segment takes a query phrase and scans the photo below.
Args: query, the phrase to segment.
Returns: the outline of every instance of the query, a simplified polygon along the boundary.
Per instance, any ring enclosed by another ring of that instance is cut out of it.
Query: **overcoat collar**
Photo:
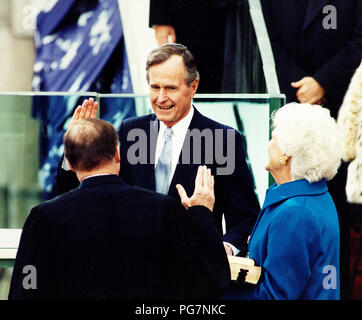
[[[265,199],[262,210],[270,206],[286,200],[293,197],[307,195],[316,195],[326,193],[328,190],[326,182],[324,179],[318,182],[314,183],[310,183],[304,179],[302,180],[298,180],[286,183],[279,185],[274,184],[267,190]]]
[[[279,203],[291,198],[299,196],[312,195],[316,195],[326,193],[328,190],[326,182],[324,179],[318,182],[314,183],[310,183],[306,179],[298,180],[286,183],[280,185],[274,184],[267,190],[266,195],[263,206],[252,231],[250,237],[249,244],[259,223],[267,208],[271,206]]]
[[[99,175],[101,176],[96,176],[84,179],[78,188],[81,189],[85,189],[95,187],[102,185],[114,185],[114,186],[118,185],[118,186],[127,188],[129,187],[119,176],[115,175]]]

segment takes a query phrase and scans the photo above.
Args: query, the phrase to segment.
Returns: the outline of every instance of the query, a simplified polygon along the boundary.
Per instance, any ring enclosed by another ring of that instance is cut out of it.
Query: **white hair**
[[[296,180],[305,179],[310,182],[316,182],[322,179],[331,180],[336,174],[341,162],[342,150],[341,138],[338,127],[335,120],[330,115],[330,111],[318,105],[289,103],[276,111],[273,115],[273,125],[274,129],[273,133],[282,152],[291,156],[291,176],[293,181]]]

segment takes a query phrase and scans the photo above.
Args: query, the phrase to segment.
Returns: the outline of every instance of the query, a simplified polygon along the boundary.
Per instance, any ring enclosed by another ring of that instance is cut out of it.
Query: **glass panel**
[[[0,228],[21,228],[30,209],[41,201],[53,197],[56,172],[58,163],[63,153],[63,135],[68,125],[71,116],[76,106],[87,97],[97,98],[95,93],[82,94],[56,93],[9,93],[0,95],[0,146],[2,153],[0,164]]]
[[[121,121],[125,118],[147,114],[153,112],[147,95],[134,95],[98,94],[90,92],[73,94],[65,93],[24,93],[0,94],[0,146],[2,151],[2,161],[0,161],[0,228],[21,228],[26,216],[31,208],[42,200],[52,198],[54,194],[54,188],[57,166],[63,152],[63,136],[75,108],[85,99],[91,97],[98,100],[100,104],[99,118],[109,121],[118,129]],[[284,96],[271,98],[266,94],[257,95],[247,94],[212,95],[200,94],[194,97],[194,105],[203,114],[215,120],[239,130],[245,138],[245,146],[250,166],[254,176],[258,197],[262,204],[264,192],[268,185],[268,176],[263,167],[267,160],[266,145],[269,138],[269,117],[271,110],[277,108],[284,103]]]

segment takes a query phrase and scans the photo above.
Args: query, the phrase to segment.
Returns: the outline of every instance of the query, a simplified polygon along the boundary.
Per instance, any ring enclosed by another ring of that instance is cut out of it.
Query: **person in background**
[[[362,204],[362,61],[352,79],[342,105],[339,111],[338,122],[342,132],[343,160],[350,163],[348,165],[348,173],[346,189],[347,198],[348,202]]]
[[[285,94],[288,102],[293,102],[316,104],[322,104],[330,110],[333,117],[337,118],[338,111],[352,76],[360,62],[362,54],[362,17],[360,13],[362,9],[362,2],[357,0],[348,1],[340,0],[329,1],[325,0],[262,0],[262,8],[272,47],[281,92]]]
[[[217,298],[230,280],[230,270],[220,234],[215,226],[211,212],[214,206],[213,179],[209,170],[204,166],[199,166],[195,184],[195,194],[190,198],[182,194],[181,201],[187,205],[188,211],[175,199],[155,192],[127,185],[118,175],[120,168],[119,142],[116,131],[111,124],[99,119],[73,120],[65,136],[65,154],[70,167],[75,173],[81,184],[78,188],[39,205],[32,209],[24,225],[12,277],[9,295],[9,300],[46,299],[76,300],[81,299],[185,299]]]
[[[338,117],[338,125],[340,126],[342,135],[342,156],[348,169],[347,174],[347,178],[345,188],[345,192],[351,211],[351,224],[356,231],[362,235],[362,222],[361,218],[362,206],[362,61],[352,79],[339,112]],[[358,274],[359,252],[357,251],[352,265],[351,284],[351,293],[353,293],[356,275]],[[357,250],[361,249],[357,245]]]
[[[336,122],[330,115],[329,110],[317,105],[291,103],[280,108],[274,115],[272,137],[268,145],[269,161],[266,166],[276,182],[267,191],[263,206],[249,240],[249,255],[256,265],[262,267],[262,277],[257,285],[241,290],[235,290],[228,292],[225,298],[230,299],[334,299],[340,299],[339,272],[339,227],[337,211],[327,188],[327,181],[334,177],[341,162],[341,148],[340,137]]]

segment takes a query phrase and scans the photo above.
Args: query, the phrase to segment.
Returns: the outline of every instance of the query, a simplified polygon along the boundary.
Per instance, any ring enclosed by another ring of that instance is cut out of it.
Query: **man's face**
[[[192,99],[197,89],[198,83],[198,79],[194,80],[190,87],[186,84],[185,77],[185,69],[182,57],[177,55],[173,55],[167,60],[160,64],[149,67],[149,86],[150,90],[149,95],[153,110],[159,120],[169,127],[174,125],[186,116],[191,106]]]

